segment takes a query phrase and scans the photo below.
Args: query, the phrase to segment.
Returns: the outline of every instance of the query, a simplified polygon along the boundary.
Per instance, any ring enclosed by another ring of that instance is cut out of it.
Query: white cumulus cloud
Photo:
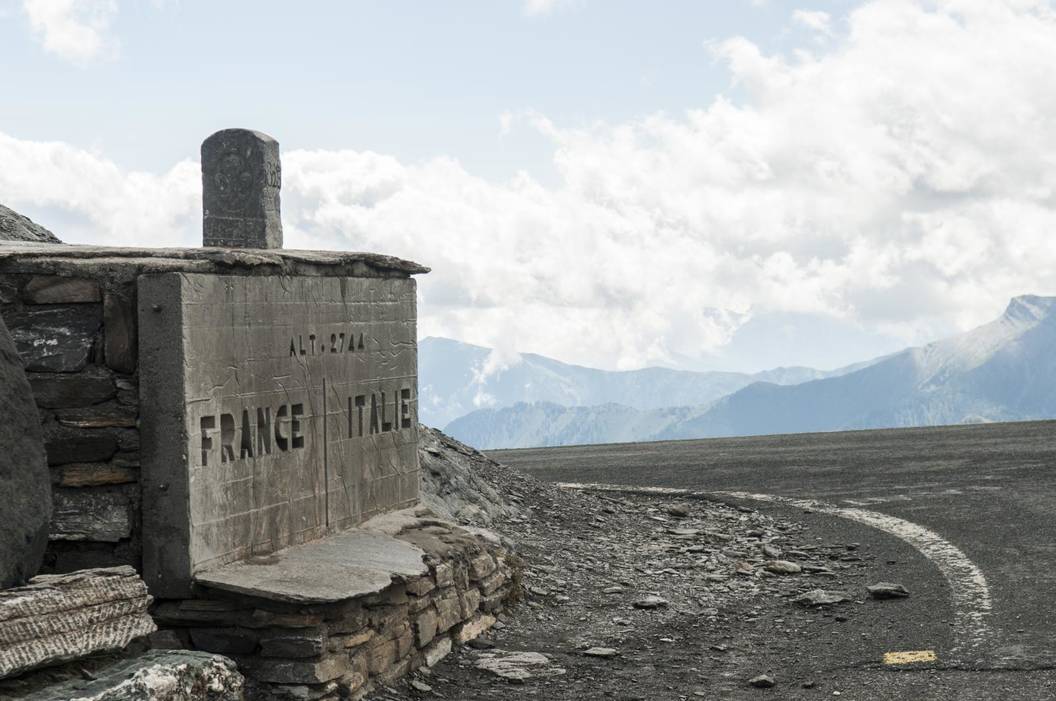
[[[522,0],[522,10],[523,14],[530,17],[535,16],[544,16],[552,13],[560,7],[570,4],[572,0]]]
[[[813,11],[800,9],[793,12],[793,19],[798,23],[805,27],[827,35],[832,33],[831,26],[831,16],[827,13],[823,11]]]
[[[116,0],[23,0],[23,7],[34,33],[40,40],[45,50],[64,59],[79,63],[87,62],[114,54],[117,50],[117,42],[109,33],[110,24],[118,9]]]
[[[720,353],[743,323],[763,315],[813,314],[919,342],[953,320],[962,328],[990,319],[1013,294],[1056,292],[1056,119],[1056,81],[1056,17],[1047,2],[1025,0],[874,0],[850,13],[821,53],[769,54],[744,38],[732,38],[714,47],[744,98],[718,97],[683,115],[654,115],[634,121],[572,128],[533,114],[525,120],[552,141],[559,182],[545,187],[524,173],[504,183],[477,178],[451,158],[409,164],[383,154],[360,151],[285,151],[283,205],[287,247],[376,250],[420,261],[434,269],[420,280],[420,333],[545,354],[573,362],[617,368],[664,364]],[[84,222],[56,233],[69,239],[113,244],[196,245],[201,241],[199,165],[186,161],[161,174],[124,172],[103,156],[62,144],[36,143],[0,135],[0,202],[73,212]]]

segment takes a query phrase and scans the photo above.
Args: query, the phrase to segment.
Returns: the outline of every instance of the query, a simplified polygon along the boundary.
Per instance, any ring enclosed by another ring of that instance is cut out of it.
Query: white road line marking
[[[604,484],[558,483],[562,487],[576,489],[593,489],[601,491],[619,491],[666,495],[720,496],[780,504],[852,520],[888,533],[906,542],[935,564],[949,584],[953,601],[954,617],[954,643],[953,654],[969,654],[978,652],[989,640],[991,632],[987,619],[992,609],[992,601],[985,575],[961,550],[932,530],[909,521],[885,514],[858,508],[845,508],[819,501],[737,491],[699,491],[669,488],[628,486]]]

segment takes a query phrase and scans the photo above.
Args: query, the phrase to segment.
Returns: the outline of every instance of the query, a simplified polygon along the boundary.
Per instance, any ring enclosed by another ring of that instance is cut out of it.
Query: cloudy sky
[[[283,214],[287,247],[368,250],[403,256],[433,267],[420,281],[420,334],[439,335],[606,368],[673,367],[753,370],[792,363],[829,368],[924,342],[991,320],[1018,293],[1056,294],[1056,9],[1047,0],[725,0],[501,0],[274,3],[236,0],[0,0],[0,201],[38,220],[69,242],[117,245],[200,245],[199,143],[216,129],[241,125],[273,134],[283,147]]]

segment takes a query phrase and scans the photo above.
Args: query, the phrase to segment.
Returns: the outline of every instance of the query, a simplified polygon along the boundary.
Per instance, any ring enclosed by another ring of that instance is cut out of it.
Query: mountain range
[[[711,402],[758,381],[786,385],[844,374],[863,366],[859,364],[831,371],[821,371],[804,367],[782,367],[754,374],[716,371],[703,372],[683,371],[656,367],[630,371],[608,371],[564,363],[544,356],[530,353],[504,355],[487,348],[445,338],[428,337],[419,341],[419,416],[422,423],[442,428],[455,419],[482,408],[504,408],[520,403],[548,403],[569,407],[615,404],[634,409],[660,409],[676,406],[695,406]]]
[[[1000,318],[963,334],[827,373],[801,367],[750,376],[733,373],[689,373],[655,368],[628,373],[612,373],[562,364],[539,356],[522,356],[520,361],[455,394],[462,400],[492,401],[491,407],[474,409],[445,423],[445,432],[481,449],[861,429],[1056,418],[1056,297],[1022,296],[1013,298]],[[503,404],[495,398],[515,396],[519,385],[526,390],[517,401]],[[488,349],[470,348],[488,358]],[[484,375],[471,369],[468,379]],[[431,339],[444,344],[458,343]]]

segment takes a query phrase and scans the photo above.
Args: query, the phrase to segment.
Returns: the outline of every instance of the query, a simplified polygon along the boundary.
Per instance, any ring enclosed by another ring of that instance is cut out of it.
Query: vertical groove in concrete
[[[323,458],[324,478],[323,482],[324,496],[324,524],[327,531],[329,531],[330,523],[329,492],[329,454],[327,396],[327,382],[325,376],[322,381],[323,441]]]

